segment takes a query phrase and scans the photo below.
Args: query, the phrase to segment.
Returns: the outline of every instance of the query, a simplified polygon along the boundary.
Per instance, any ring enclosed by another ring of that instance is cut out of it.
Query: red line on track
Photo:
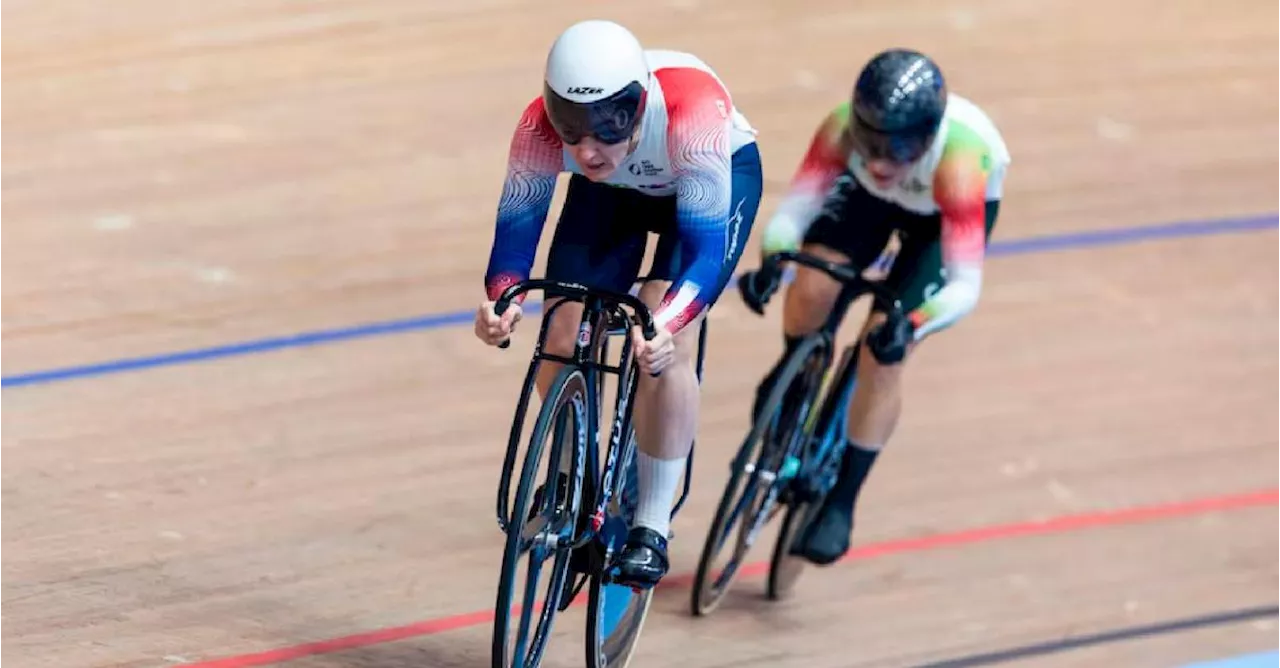
[[[1273,488],[1244,494],[1203,498],[1186,501],[1067,515],[1043,520],[989,526],[949,533],[880,542],[851,549],[842,561],[860,560],[897,554],[924,551],[1018,537],[1062,533],[1092,528],[1132,524],[1263,506],[1275,506],[1280,498],[1280,489]],[[428,635],[434,635],[491,622],[495,616],[492,609],[455,615],[286,647],[187,664],[185,668],[248,668]],[[691,573],[664,578],[663,587],[688,587],[692,581]],[[767,562],[745,564],[739,572],[743,575],[760,575],[768,570]]]

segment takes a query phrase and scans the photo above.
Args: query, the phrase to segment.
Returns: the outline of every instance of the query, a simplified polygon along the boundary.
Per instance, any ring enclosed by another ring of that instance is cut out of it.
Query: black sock
[[[830,493],[827,502],[831,507],[840,509],[852,516],[853,508],[858,494],[879,452],[865,449],[847,440],[841,463],[841,468],[837,482]]]

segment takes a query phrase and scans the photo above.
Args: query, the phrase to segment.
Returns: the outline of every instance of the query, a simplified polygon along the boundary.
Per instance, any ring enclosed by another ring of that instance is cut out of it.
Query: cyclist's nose
[[[600,163],[602,156],[593,138],[586,138],[577,145],[572,147],[572,151],[576,160],[582,165]]]

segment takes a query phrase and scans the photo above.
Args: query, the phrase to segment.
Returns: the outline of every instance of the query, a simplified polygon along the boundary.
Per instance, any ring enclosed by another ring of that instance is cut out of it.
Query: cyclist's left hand
[[[646,341],[639,327],[634,327],[632,331],[633,343],[633,350],[640,368],[647,374],[656,375],[660,373],[675,360],[675,343],[673,335],[665,328],[658,328],[656,337],[650,341]]]

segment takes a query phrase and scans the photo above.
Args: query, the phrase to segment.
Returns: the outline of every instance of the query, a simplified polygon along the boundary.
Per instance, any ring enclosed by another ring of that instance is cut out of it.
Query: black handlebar
[[[646,340],[651,340],[658,335],[651,311],[639,298],[629,294],[587,287],[579,284],[543,279],[529,279],[507,287],[496,301],[494,306],[495,314],[501,317],[516,297],[533,290],[542,290],[545,296],[560,297],[579,301],[591,298],[600,300],[611,306],[627,306],[634,312],[633,321],[641,327],[642,334]],[[504,349],[510,347],[510,338],[499,343],[499,347]]]
[[[897,295],[883,282],[869,280],[862,276],[862,270],[850,264],[842,264],[823,259],[800,251],[783,251],[766,256],[762,264],[776,271],[780,263],[793,262],[824,272],[838,282],[856,286],[858,290],[871,293],[876,302],[891,314],[901,315],[901,304]]]

